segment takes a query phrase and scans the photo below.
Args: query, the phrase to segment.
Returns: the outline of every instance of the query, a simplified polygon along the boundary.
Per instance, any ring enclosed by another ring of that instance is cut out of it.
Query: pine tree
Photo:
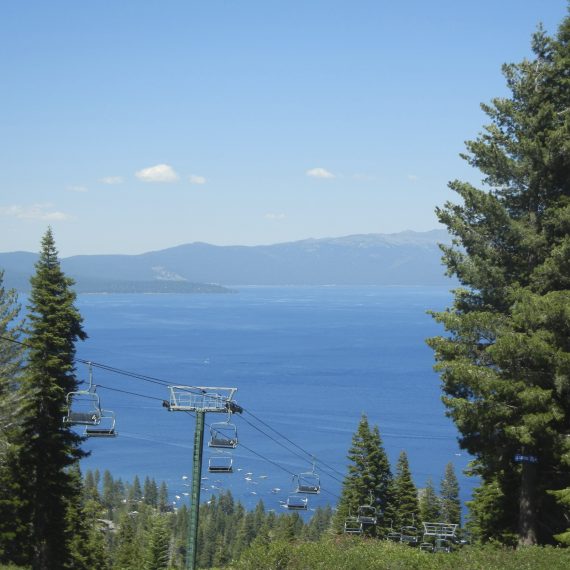
[[[385,511],[389,506],[392,477],[389,462],[383,447],[379,431],[376,425],[371,431],[366,415],[363,414],[353,438],[348,454],[349,463],[348,472],[344,480],[340,499],[334,519],[334,527],[337,532],[342,532],[344,528],[344,523],[347,517],[357,515],[359,506],[370,505],[375,507],[380,511],[379,526],[383,525]],[[374,525],[366,528],[367,534],[375,534],[377,529]]]
[[[170,530],[168,520],[165,515],[157,515],[152,518],[151,523],[151,527],[148,538],[148,544],[146,553],[145,570],[167,570],[169,563]]]
[[[20,311],[16,290],[6,290],[3,283],[4,272],[0,270],[0,467],[4,463],[9,443],[9,434],[17,425],[21,404],[21,397],[17,389],[20,377],[23,357],[23,347],[20,343],[23,326],[23,323],[18,320]]]
[[[444,326],[448,335],[430,339],[443,381],[444,401],[461,434],[461,445],[476,457],[473,472],[481,477],[483,487],[490,486],[494,492],[480,492],[476,497],[500,501],[489,510],[495,517],[494,522],[488,518],[479,527],[498,534],[517,534],[520,545],[553,541],[553,535],[565,529],[564,514],[547,491],[570,487],[570,440],[567,436],[570,418],[570,232],[570,17],[564,19],[556,37],[548,37],[541,29],[535,34],[532,46],[535,59],[504,66],[503,71],[511,94],[482,107],[491,122],[476,140],[467,142],[466,161],[482,173],[485,190],[457,180],[449,184],[462,201],[458,204],[448,203],[436,213],[453,237],[453,245],[443,248],[448,273],[457,277],[460,283],[451,309],[434,315]],[[501,505],[515,507],[505,513]]]
[[[111,519],[112,515],[116,502],[115,483],[113,478],[109,470],[105,470],[103,474],[102,493],[102,502],[103,506],[107,509],[107,518]]]
[[[145,561],[144,556],[145,552],[144,545],[137,521],[137,515],[127,513],[123,513],[120,518],[118,527],[119,527],[116,539],[116,546],[113,559],[113,567],[118,570],[139,570],[144,567]]]
[[[424,522],[439,522],[441,514],[441,502],[435,490],[431,477],[427,482],[425,488],[420,491],[419,498],[419,509],[420,519]]]
[[[15,434],[19,428],[22,415],[22,395],[18,388],[21,379],[23,352],[21,343],[22,324],[19,320],[20,307],[16,292],[6,290],[3,283],[3,271],[0,271],[0,562],[5,561],[17,560],[19,555],[16,537],[23,531],[24,522],[19,518],[19,508],[21,504],[19,497],[19,481],[14,479],[10,467],[10,457],[14,451],[12,443]]]
[[[394,527],[411,526],[419,524],[419,505],[417,489],[413,481],[406,452],[402,451],[399,457],[396,468],[396,473],[393,482],[392,500],[395,513]]]
[[[31,564],[34,569],[64,568],[71,563],[70,535],[66,527],[68,506],[78,500],[80,491],[70,470],[83,455],[80,446],[81,438],[62,422],[66,407],[66,395],[78,388],[74,373],[75,342],[87,338],[81,326],[82,319],[74,305],[75,295],[71,288],[73,283],[61,270],[51,229],[48,229],[42,240],[42,247],[31,283],[31,291],[28,308],[27,360],[20,390],[24,401],[18,432],[14,439],[14,451],[10,466],[12,479],[18,482],[17,494],[20,505],[18,519],[25,522],[25,532],[19,533],[15,540],[24,562]]]
[[[459,496],[459,484],[452,464],[451,462],[446,465],[444,476],[441,482],[440,490],[441,506],[441,521],[447,523],[461,525],[461,504]]]
[[[128,499],[130,505],[135,508],[137,503],[141,502],[143,494],[140,482],[138,475],[135,475],[133,482],[129,487],[127,500]]]
[[[167,511],[170,507],[168,499],[168,488],[165,481],[163,481],[160,486],[158,497],[158,507],[161,512]]]
[[[147,476],[145,479],[143,488],[144,500],[145,504],[155,507],[159,506],[158,505],[158,487],[155,480],[151,479]]]

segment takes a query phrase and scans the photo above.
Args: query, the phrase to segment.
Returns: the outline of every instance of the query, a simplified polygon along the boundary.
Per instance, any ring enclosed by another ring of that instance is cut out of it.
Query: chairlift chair
[[[79,425],[94,426],[100,423],[102,412],[101,410],[100,399],[94,388],[89,390],[81,390],[68,393],[66,397],[67,412],[64,418],[64,422],[73,425]]]
[[[214,456],[209,458],[208,471],[214,473],[233,473],[233,460],[231,456]]]
[[[433,552],[434,548],[434,547],[433,543],[425,541],[425,542],[420,543],[419,549],[421,550],[419,551],[429,552]]]
[[[83,390],[78,390],[67,393],[66,398],[66,402],[67,412],[63,419],[64,423],[75,425],[82,425],[91,426],[100,424],[101,414],[101,409],[100,400],[93,382],[92,368],[91,363],[88,363],[89,371],[89,384],[87,389]]]
[[[212,423],[210,427],[210,439],[207,446],[214,448],[221,448],[232,449],[236,447],[238,443],[237,430],[236,426],[231,423],[229,421]]]
[[[349,516],[345,519],[344,528],[344,534],[361,534],[363,530],[362,524],[359,522],[357,517],[353,516]]]
[[[307,510],[308,506],[308,499],[309,498],[294,494],[288,496],[285,503],[285,507],[290,510]]]
[[[362,505],[358,507],[357,516],[358,522],[366,526],[375,525],[377,524],[377,509],[371,505]]]
[[[312,472],[306,472],[295,476],[296,484],[296,492],[304,494],[320,494],[320,478],[316,473]]]
[[[296,482],[296,488],[295,492],[305,494],[320,494],[320,479],[319,475],[315,471],[315,462],[313,458],[312,470],[308,472],[301,473],[293,477]]]
[[[451,552],[451,543],[449,540],[442,538],[437,538],[433,549],[434,552],[449,553]]]
[[[100,423],[95,426],[86,426],[83,434],[87,437],[91,437],[104,438],[115,437],[119,434],[116,432],[115,425],[116,421],[114,412],[107,410],[101,410]]]
[[[400,542],[401,537],[401,533],[394,531],[393,526],[393,522],[390,518],[390,529],[386,536],[386,540],[392,541],[395,542]]]
[[[401,528],[401,535],[400,542],[408,544],[414,546],[418,544],[417,528],[414,526],[405,526]]]

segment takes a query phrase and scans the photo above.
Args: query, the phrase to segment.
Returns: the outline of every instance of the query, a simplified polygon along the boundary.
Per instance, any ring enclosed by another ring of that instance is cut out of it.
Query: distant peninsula
[[[197,242],[135,255],[79,255],[61,259],[63,271],[76,281],[75,290],[82,293],[229,293],[231,287],[248,286],[317,286],[328,285],[351,286],[371,285],[392,286],[454,286],[454,282],[445,276],[441,261],[442,254],[439,244],[450,244],[449,234],[443,230],[434,230],[426,232],[405,231],[391,234],[363,234],[332,238],[309,239],[271,245],[247,246],[220,246]],[[0,268],[5,270],[5,285],[27,292],[37,255],[29,252],[0,253]]]

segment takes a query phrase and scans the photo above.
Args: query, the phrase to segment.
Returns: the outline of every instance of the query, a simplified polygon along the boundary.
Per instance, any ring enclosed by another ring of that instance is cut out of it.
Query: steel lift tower
[[[196,419],[196,424],[194,437],[193,460],[191,487],[191,495],[187,553],[186,558],[186,569],[195,570],[196,566],[197,552],[198,518],[199,511],[205,417],[205,413],[242,413],[243,409],[232,400],[237,388],[219,387],[179,386],[169,386],[170,394],[170,400],[164,404],[171,411],[194,412]]]

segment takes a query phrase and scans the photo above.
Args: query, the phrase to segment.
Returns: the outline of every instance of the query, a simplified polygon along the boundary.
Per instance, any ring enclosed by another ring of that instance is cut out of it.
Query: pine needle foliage
[[[461,433],[460,445],[474,455],[473,473],[481,477],[482,488],[473,501],[471,520],[483,540],[516,534],[520,545],[553,542],[553,536],[567,528],[563,510],[548,491],[570,487],[570,233],[570,17],[565,17],[556,36],[550,37],[540,28],[532,39],[533,59],[502,66],[510,94],[481,106],[491,121],[474,141],[468,141],[464,159],[482,174],[482,188],[457,180],[448,184],[460,199],[458,203],[448,202],[436,212],[454,239],[452,245],[442,247],[448,274],[457,277],[461,285],[454,293],[454,304],[448,310],[433,314],[448,334],[430,339],[443,384],[443,401]],[[487,509],[477,508],[477,502],[484,499]]]
[[[406,452],[402,451],[398,459],[395,476],[393,481],[392,496],[392,503],[395,514],[394,526],[398,528],[406,526],[419,526],[420,519],[419,514],[420,514],[418,492],[413,480]]]
[[[366,534],[374,535],[385,526],[385,514],[389,507],[392,478],[389,461],[384,449],[378,426],[370,427],[367,416],[363,414],[353,438],[347,457],[349,461],[348,472],[343,482],[341,496],[334,519],[334,527],[337,532],[343,532],[345,520],[350,516],[357,516],[359,506],[368,505],[374,506],[379,513],[379,524],[365,529]]]
[[[71,546],[73,530],[68,527],[68,513],[80,500],[80,489],[72,469],[83,455],[80,445],[82,439],[62,421],[66,408],[66,395],[77,389],[74,365],[76,341],[85,339],[81,317],[74,304],[76,295],[71,288],[73,281],[65,276],[61,269],[52,232],[50,228],[43,237],[40,255],[31,282],[31,292],[28,305],[27,348],[27,359],[20,386],[22,401],[21,420],[10,457],[10,473],[14,494],[18,502],[13,522],[15,533],[13,544],[17,546],[20,560],[13,561],[32,565],[32,569],[63,568],[77,567],[73,560]]]

